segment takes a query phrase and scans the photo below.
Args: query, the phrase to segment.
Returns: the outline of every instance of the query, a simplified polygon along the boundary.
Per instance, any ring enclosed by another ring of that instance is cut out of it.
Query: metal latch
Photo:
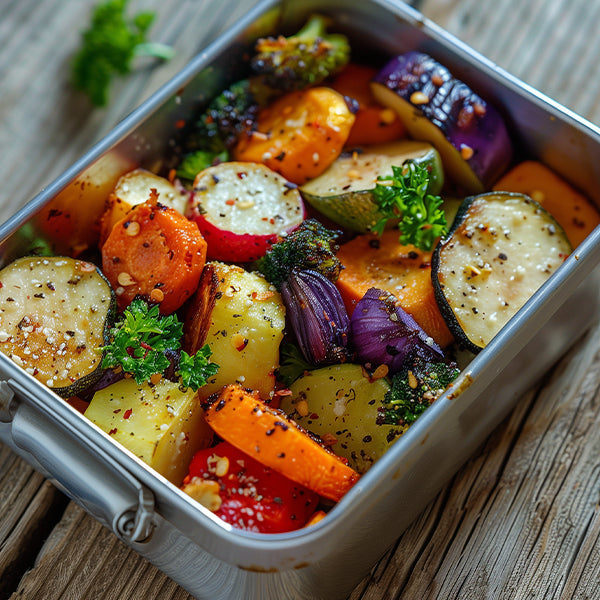
[[[128,510],[120,515],[116,516],[113,522],[113,531],[126,542],[144,543],[150,539],[154,528],[154,495],[142,485],[138,490],[138,498],[139,502],[136,510]]]
[[[15,395],[13,390],[6,380],[2,380],[0,383],[0,422],[5,423],[11,423],[13,419],[14,406],[14,402],[13,402]]]

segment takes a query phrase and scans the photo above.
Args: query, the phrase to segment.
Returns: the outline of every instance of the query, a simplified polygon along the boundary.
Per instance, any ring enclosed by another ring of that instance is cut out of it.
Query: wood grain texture
[[[353,593],[349,600],[534,599],[600,598],[599,510],[600,486],[599,386],[600,382],[600,328],[595,329],[575,346],[544,383],[527,392],[513,412],[429,506]],[[251,6],[253,1],[167,0],[131,0],[131,10],[155,9],[159,14],[152,38],[175,45],[178,57],[168,64],[149,66],[114,84],[109,108],[94,109],[68,86],[68,67],[94,2],[77,0],[0,0],[0,193],[0,220],[5,218],[63,170],[186,62],[190,55]],[[0,598],[42,599],[189,600],[189,595],[71,502],[63,513],[65,498],[6,448],[0,446]],[[420,9],[429,17],[517,76],[598,124],[600,120],[600,27],[600,2],[596,0],[421,0]],[[47,532],[41,527],[50,520],[52,530],[43,544]]]

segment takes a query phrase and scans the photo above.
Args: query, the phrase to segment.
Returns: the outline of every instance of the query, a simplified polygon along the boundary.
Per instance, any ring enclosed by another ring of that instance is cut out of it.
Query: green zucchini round
[[[318,211],[342,227],[355,232],[364,233],[370,231],[372,225],[382,218],[372,194],[379,176],[392,175],[392,166],[400,167],[405,161],[410,159],[427,166],[430,172],[429,193],[436,195],[441,191],[444,179],[443,169],[440,155],[430,143],[408,140],[400,141],[366,147],[364,149],[342,154],[323,174],[302,186],[300,191],[305,201]]]
[[[486,346],[497,333],[564,261],[571,252],[572,248],[563,230],[553,217],[536,202],[526,195],[506,192],[491,192],[466,198],[460,207],[448,236],[437,245],[432,257],[432,279],[436,300],[441,312],[456,340],[469,350],[476,353]]]
[[[106,344],[116,312],[116,298],[110,284],[96,266],[86,261],[65,257],[38,257],[28,256],[16,260],[0,270],[0,350],[37,379],[62,397],[74,396],[95,383],[102,374],[102,352],[98,350]]]

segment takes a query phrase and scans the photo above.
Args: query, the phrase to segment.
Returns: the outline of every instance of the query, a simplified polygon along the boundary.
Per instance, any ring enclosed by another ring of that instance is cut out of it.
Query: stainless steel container
[[[520,396],[593,322],[598,308],[600,231],[596,229],[481,354],[472,361],[448,393],[437,401],[319,524],[301,531],[267,536],[233,530],[141,462],[0,353],[0,438],[132,547],[199,598],[282,600],[287,598],[330,599],[345,598],[363,576],[511,409]],[[0,228],[1,264],[24,252],[22,227],[35,223],[36,214],[87,167],[110,152],[130,157],[137,163],[155,170],[169,153],[176,121],[190,117],[191,111],[240,74],[241,56],[256,37],[277,31],[292,31],[313,11],[328,13],[351,38],[354,47],[388,56],[411,49],[420,49],[436,57],[483,96],[492,99],[505,115],[522,154],[539,158],[585,192],[600,206],[600,130],[516,80],[404,4],[390,0],[288,0],[265,0],[229,31],[198,55],[177,77],[160,90],[50,186]]]

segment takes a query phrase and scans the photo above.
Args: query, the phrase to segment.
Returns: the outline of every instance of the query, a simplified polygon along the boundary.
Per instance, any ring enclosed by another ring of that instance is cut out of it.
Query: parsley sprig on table
[[[82,45],[74,59],[71,70],[73,87],[87,94],[94,105],[103,106],[107,104],[109,86],[114,75],[126,75],[132,71],[132,61],[137,56],[149,56],[169,60],[173,55],[173,49],[163,44],[147,42],[145,38],[156,14],[152,12],[140,12],[130,20],[125,19],[125,11],[128,0],[108,0],[95,7],[89,28],[82,34]]]
[[[372,226],[371,230],[381,236],[387,223],[391,219],[399,219],[400,240],[401,244],[412,244],[420,249],[428,251],[432,249],[437,239],[447,233],[447,223],[444,212],[440,207],[443,201],[440,197],[428,193],[430,175],[427,167],[412,160],[407,160],[402,167],[392,166],[392,176],[380,176],[373,193],[374,199],[380,211],[384,216]]]
[[[183,326],[176,315],[160,316],[158,306],[150,306],[142,299],[135,299],[123,313],[123,320],[117,323],[111,330],[111,342],[103,348],[105,353],[102,364],[103,368],[113,368],[120,367],[127,373],[131,374],[138,384],[147,381],[154,375],[163,373],[172,365],[166,353],[170,351],[176,352],[180,350]],[[181,350],[176,372],[179,376],[184,387],[189,387],[196,390],[203,386],[209,378],[216,374],[219,366],[208,361],[212,352],[207,344],[192,356]]]

